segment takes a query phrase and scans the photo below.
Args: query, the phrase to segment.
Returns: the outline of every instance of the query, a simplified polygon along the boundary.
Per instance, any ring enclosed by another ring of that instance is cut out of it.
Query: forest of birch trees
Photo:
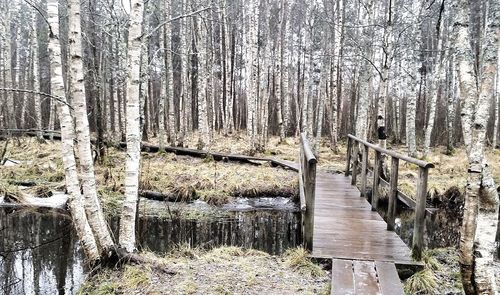
[[[391,142],[407,143],[409,155],[416,155],[417,148],[427,153],[430,146],[447,145],[449,149],[464,143],[461,116],[466,110],[460,100],[458,69],[453,47],[453,25],[457,15],[448,1],[347,1],[343,0],[315,1],[255,0],[250,1],[150,0],[144,2],[141,26],[140,53],[138,66],[139,78],[140,116],[142,140],[157,136],[160,143],[182,146],[187,135],[199,132],[199,147],[208,146],[214,133],[226,134],[243,131],[249,134],[255,150],[265,148],[269,135],[293,136],[304,130],[313,137],[328,136],[332,149],[349,132],[373,139],[387,137]],[[81,2],[83,78],[90,130],[105,140],[125,140],[127,90],[127,56],[130,6],[128,1],[110,0],[90,0]],[[48,9],[46,1],[4,0],[2,4],[1,49],[2,87],[28,90],[49,94],[55,92],[50,73]],[[0,123],[3,129],[26,129],[57,130],[62,120],[55,110],[56,100],[28,92],[4,92],[1,99]],[[488,21],[486,1],[471,1],[470,13],[473,54],[476,69],[481,61]],[[71,32],[66,0],[59,2],[59,13],[62,71],[65,86],[71,82],[72,69],[69,65]],[[498,86],[488,96],[487,144],[498,145]]]
[[[6,133],[29,128],[41,137],[47,131],[60,130],[67,190],[72,197],[69,204],[79,236],[90,259],[95,260],[115,247],[98,200],[93,161],[102,157],[107,143],[127,142],[125,198],[121,215],[119,246],[129,254],[135,250],[135,220],[137,207],[141,141],[157,141],[161,148],[168,145],[186,147],[188,137],[196,137],[196,149],[209,149],[215,135],[241,134],[247,136],[252,152],[264,152],[271,136],[279,137],[281,142],[304,131],[315,146],[323,141],[335,152],[349,133],[384,146],[388,143],[406,146],[408,156],[425,158],[432,147],[441,146],[451,155],[456,147],[466,148],[469,164],[460,250],[464,286],[468,294],[491,288],[491,274],[482,266],[491,264],[491,255],[474,257],[472,249],[489,252],[495,242],[491,233],[478,246],[474,238],[497,227],[498,194],[488,167],[484,153],[486,147],[497,148],[499,144],[500,64],[500,1],[446,0],[313,0],[0,0],[0,129]],[[481,204],[477,195],[485,193],[491,202],[488,209]]]

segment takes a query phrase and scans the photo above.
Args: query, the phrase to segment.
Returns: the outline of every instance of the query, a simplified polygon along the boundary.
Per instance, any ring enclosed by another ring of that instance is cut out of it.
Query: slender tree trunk
[[[80,160],[80,165],[82,185],[85,202],[85,208],[90,224],[99,244],[106,252],[112,249],[114,245],[110,232],[103,214],[97,194],[95,177],[90,139],[86,100],[83,74],[84,72],[82,54],[82,41],[80,19],[80,0],[68,0],[69,20],[69,45],[70,59],[69,63],[70,69],[70,92],[72,95],[76,126],[76,135]]]
[[[198,54],[198,71],[197,75],[198,95],[198,121],[199,137],[198,148],[201,149],[205,147],[205,145],[209,144],[209,129],[208,122],[207,99],[207,85],[209,82],[209,73],[207,70],[207,33],[207,29],[201,19],[197,23],[196,29],[197,27],[198,38],[196,46]]]
[[[4,69],[4,83],[7,87],[14,88],[12,70],[12,59],[11,36],[11,19],[10,21],[11,15],[10,8],[6,7],[5,11],[3,13],[3,29],[2,40],[5,47],[5,53],[3,62],[4,64],[3,71]],[[16,120],[15,115],[15,109],[14,92],[5,92],[6,100],[6,105],[5,109],[7,114],[7,124],[8,128],[15,129],[17,128]]]
[[[72,118],[69,107],[64,100],[58,104],[61,121],[61,140],[62,156],[65,174],[65,180],[67,189],[70,195],[69,201],[69,205],[76,230],[85,252],[90,262],[96,261],[100,256],[97,244],[88,221],[84,208],[84,201],[80,189],[74,152],[74,144],[75,136]],[[51,93],[65,99],[65,95],[61,57],[61,49],[59,39],[59,23],[58,0],[48,0],[47,5],[48,21],[50,26],[49,45],[49,55],[51,71]]]
[[[495,101],[495,119],[493,135],[492,145],[494,149],[497,148],[498,137],[499,137],[498,133],[500,122],[500,111],[499,107],[500,103],[500,47],[499,47],[497,55],[497,68],[496,77],[495,98],[494,103]]]
[[[368,136],[368,123],[369,117],[368,115],[370,103],[370,94],[369,90],[372,79],[372,68],[368,61],[364,60],[361,63],[359,89],[358,93],[359,97],[356,121],[356,126],[355,133],[357,137],[366,140]],[[363,23],[363,35],[369,36],[371,31],[370,27],[372,18],[372,14],[373,0],[370,0],[363,11],[366,14],[362,17]],[[364,53],[365,56],[371,56],[371,49],[367,49],[367,52]],[[371,48],[371,44],[367,44],[367,48]]]
[[[140,81],[140,64],[143,10],[144,8],[142,0],[131,0],[130,26],[129,26],[127,58],[128,67],[127,86],[126,130],[127,152],[125,172],[125,198],[120,221],[119,244],[128,252],[132,252],[135,250],[136,232],[136,220],[138,201],[138,192],[140,169],[140,143],[141,138],[140,133],[140,104],[139,99],[140,93],[139,89]]]
[[[436,113],[436,106],[438,95],[439,87],[444,83],[445,79],[445,69],[446,59],[448,55],[443,47],[443,37],[439,26],[437,29],[437,37],[438,41],[436,59],[434,63],[434,68],[431,74],[430,83],[431,84],[429,94],[430,98],[429,107],[429,117],[425,131],[424,144],[424,151],[423,156],[427,157],[430,151],[432,130],[433,132]],[[444,11],[444,2],[442,2],[443,8]],[[450,46],[446,46],[447,48]]]
[[[450,58],[449,63],[449,80],[447,102],[447,153],[452,154],[454,150],[454,133],[455,111],[455,98],[458,97],[458,93],[459,89],[458,84],[458,80],[456,74],[456,70],[454,65],[455,61],[454,56],[450,52]]]
[[[39,72],[39,57],[38,53],[37,16],[38,12],[34,11],[33,14],[33,21],[32,19],[33,31],[31,36],[32,54],[32,60],[33,64],[32,68],[33,86],[33,90],[37,92],[40,91]],[[35,116],[35,125],[37,130],[37,137],[40,141],[43,139],[42,134],[42,118],[41,103],[41,99],[39,95],[33,95],[34,106]]]

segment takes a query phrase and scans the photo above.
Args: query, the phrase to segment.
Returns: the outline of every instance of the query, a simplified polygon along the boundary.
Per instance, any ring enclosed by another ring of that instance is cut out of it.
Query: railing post
[[[348,138],[347,151],[347,160],[345,172],[345,176],[349,176],[350,169],[350,165],[352,149],[352,140],[349,136]]]
[[[359,149],[360,143],[355,141],[353,144],[353,156],[352,154],[353,159],[353,163],[352,176],[351,183],[352,185],[356,185],[357,179],[358,166],[359,158]]]
[[[397,189],[398,177],[399,159],[395,157],[391,157],[391,170],[390,183],[389,200],[388,209],[387,226],[387,230],[394,230],[395,226],[395,217],[397,201],[397,197],[398,191]]]
[[[377,151],[375,151],[375,161],[373,171],[374,178],[373,176],[372,196],[372,201],[371,199],[372,206],[372,210],[375,211],[378,207],[378,198],[379,200],[378,193],[379,182],[380,172],[381,154],[381,152]]]
[[[317,160],[313,154],[306,137],[303,132],[301,135],[301,153],[300,157],[302,162],[301,170],[302,174],[302,181],[304,189],[305,211],[302,215],[302,226],[303,232],[302,232],[304,247],[311,252],[313,249],[313,240],[314,220],[315,198],[316,170],[316,166]]]
[[[369,150],[368,146],[364,145],[363,146],[362,164],[361,179],[361,197],[367,198],[366,197],[367,175],[367,166],[368,162]]]
[[[315,199],[315,191],[316,169],[316,164],[315,160],[310,162],[306,162],[307,171],[305,180],[306,200],[305,222],[304,227],[305,231],[304,240],[305,246],[307,250],[312,251],[313,249],[313,241],[314,221]]]
[[[427,191],[428,169],[427,167],[419,167],[419,175],[417,184],[416,203],[415,213],[414,230],[412,248],[412,255],[415,260],[419,261],[421,260],[424,241],[424,232],[425,212]]]

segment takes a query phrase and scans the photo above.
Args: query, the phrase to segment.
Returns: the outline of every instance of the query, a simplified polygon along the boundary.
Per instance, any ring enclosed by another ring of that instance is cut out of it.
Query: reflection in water
[[[426,215],[425,221],[424,242],[426,247],[431,248],[435,248],[455,246],[459,245],[460,229],[461,223],[456,210],[442,208],[437,210],[431,215]],[[398,208],[398,211],[396,215],[397,226],[395,231],[407,245],[411,246],[413,237],[413,231],[415,215],[413,210],[401,208]],[[380,206],[378,211],[385,220],[386,218],[387,210],[387,206]]]
[[[12,209],[0,208],[0,294],[75,294],[85,278],[86,271],[83,260],[83,255],[73,230],[70,217],[66,214],[54,210]],[[300,213],[291,208],[275,210],[261,209],[242,211],[225,211],[224,217],[213,218],[205,217],[199,220],[178,218],[172,220],[155,217],[140,217],[138,241],[140,248],[163,253],[180,244],[188,244],[194,247],[209,248],[222,245],[232,245],[261,250],[273,254],[280,254],[288,248],[301,244],[300,221]],[[118,233],[118,219],[111,221],[112,232]]]
[[[191,220],[184,219],[164,220],[156,218],[142,218],[139,223],[139,239],[142,247],[155,252],[163,253],[180,244],[188,244],[192,247],[210,248],[222,245],[230,245],[256,249],[273,254],[280,254],[290,247],[295,247],[301,243],[300,222],[300,213],[287,211],[266,210],[266,211],[241,212],[239,211],[229,212],[228,216],[214,220],[213,219]]]
[[[83,256],[73,233],[71,220],[68,215],[62,214],[52,210],[8,209],[0,207],[0,294],[74,294],[84,279],[84,273]]]

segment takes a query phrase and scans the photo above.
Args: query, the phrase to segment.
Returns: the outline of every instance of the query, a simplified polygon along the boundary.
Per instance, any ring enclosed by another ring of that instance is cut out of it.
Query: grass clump
[[[437,289],[438,284],[437,283],[436,277],[432,270],[428,269],[424,269],[424,270],[416,273],[406,280],[404,287],[405,294],[433,294]]]
[[[18,199],[20,195],[19,189],[16,186],[12,185],[5,181],[0,181],[0,197],[4,197],[7,199],[13,198],[14,199]]]
[[[126,266],[124,271],[123,274],[123,282],[127,287],[132,288],[136,288],[142,285],[147,285],[150,281],[151,271],[143,266]]]
[[[111,282],[107,282],[100,285],[96,288],[93,287],[89,285],[85,285],[81,288],[77,294],[80,295],[113,295],[118,294],[119,290],[119,286],[117,283]]]
[[[291,248],[286,251],[283,256],[284,256],[285,263],[287,266],[296,270],[303,274],[308,274],[314,277],[318,277],[324,275],[324,272],[321,267],[313,263],[308,256],[309,254],[305,249],[301,248]]]

